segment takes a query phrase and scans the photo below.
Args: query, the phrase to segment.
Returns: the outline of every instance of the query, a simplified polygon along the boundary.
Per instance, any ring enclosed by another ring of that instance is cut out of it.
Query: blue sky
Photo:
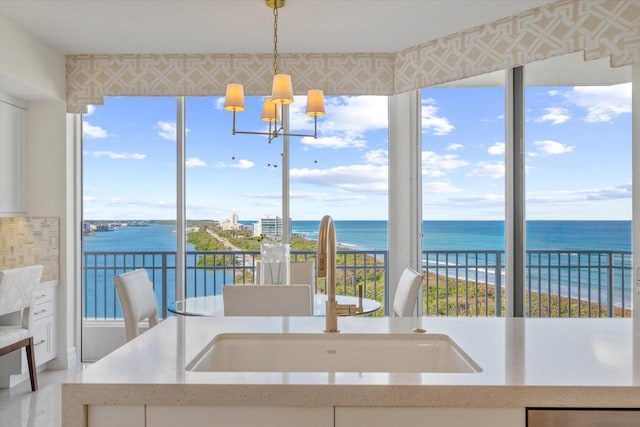
[[[529,87],[526,92],[526,179],[528,219],[631,219],[631,84],[604,87]],[[175,219],[175,99],[170,97],[109,97],[103,105],[91,107],[83,119],[84,219]],[[427,88],[422,92],[422,122],[423,218],[428,220],[451,219],[504,219],[504,89],[499,87],[480,88]],[[291,215],[294,220],[318,220],[326,213],[337,219],[387,219],[387,97],[326,97],[326,116],[319,119],[319,138],[291,138],[290,175]],[[281,137],[269,144],[264,136],[231,135],[232,114],[223,110],[221,97],[189,97],[186,102],[186,172],[187,218],[192,219],[222,219],[237,211],[241,220],[253,220],[263,215],[281,215],[282,145]],[[247,110],[238,115],[238,130],[265,130],[259,119],[261,97],[247,97]],[[312,132],[312,122],[304,113],[304,97],[291,104],[291,131]]]

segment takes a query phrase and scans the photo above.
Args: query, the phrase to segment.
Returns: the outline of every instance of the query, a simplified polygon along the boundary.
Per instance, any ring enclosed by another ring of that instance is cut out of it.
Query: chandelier
[[[278,37],[278,9],[284,6],[285,0],[266,0],[266,6],[273,9],[273,40],[274,44],[273,55],[273,73],[274,73],[271,96],[266,96],[263,101],[261,120],[269,123],[269,132],[249,131],[241,131],[236,129],[236,113],[244,111],[244,90],[241,83],[229,83],[226,88],[224,109],[233,113],[233,120],[232,135],[243,134],[268,135],[269,143],[280,135],[289,136],[310,137],[317,138],[317,117],[325,114],[323,92],[319,89],[311,89],[307,93],[306,115],[314,117],[314,134],[297,134],[285,132],[286,124],[284,120],[284,105],[294,103],[291,79],[289,74],[278,73],[278,51],[277,47]]]

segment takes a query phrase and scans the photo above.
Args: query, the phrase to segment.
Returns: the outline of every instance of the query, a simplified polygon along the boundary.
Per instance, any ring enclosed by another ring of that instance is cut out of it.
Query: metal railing
[[[527,251],[526,258],[525,305],[526,316],[533,317],[631,317],[632,256],[630,251],[543,251]],[[504,312],[504,251],[423,251],[423,268],[426,272],[422,290],[422,314],[428,316],[502,316]],[[176,252],[83,252],[83,316],[87,319],[115,319],[123,317],[113,285],[113,276],[137,268],[146,268],[154,284],[160,315],[167,317],[167,305],[175,301]],[[188,251],[186,255],[186,286],[185,293],[187,297],[220,294],[223,285],[253,283],[259,251]],[[336,280],[339,294],[357,295],[358,286],[362,284],[365,297],[378,300],[385,306],[388,278],[387,251],[341,251],[337,253]],[[291,261],[315,261],[315,251],[291,251]],[[313,285],[315,292],[324,292],[324,278],[317,278]],[[389,314],[388,309],[378,311],[378,315]]]
[[[161,318],[168,316],[167,306],[175,301],[176,265],[176,252],[144,252],[83,252],[83,317],[87,319],[106,320],[122,318],[121,307],[113,285],[113,276],[139,268],[146,268],[153,283]],[[186,270],[185,295],[189,297],[221,294],[223,285],[253,283],[259,251],[188,251],[185,258]],[[388,274],[387,269],[387,251],[338,250],[336,262],[336,281],[338,294],[347,295],[358,295],[358,286],[362,284],[364,296],[384,303],[384,298]],[[315,261],[316,251],[291,251],[291,262]],[[313,284],[314,292],[324,292],[324,278],[316,278]]]
[[[564,251],[532,250],[526,252],[525,289],[525,317],[630,317],[632,300],[632,251]],[[423,314],[433,316],[503,316],[505,304],[504,285],[505,263],[503,251],[423,251],[423,269],[427,272],[423,288]]]

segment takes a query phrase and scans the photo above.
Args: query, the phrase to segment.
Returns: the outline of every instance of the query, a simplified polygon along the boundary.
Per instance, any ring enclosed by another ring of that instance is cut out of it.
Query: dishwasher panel
[[[636,427],[640,427],[640,409],[554,409],[547,408],[543,409],[527,409],[527,427]]]

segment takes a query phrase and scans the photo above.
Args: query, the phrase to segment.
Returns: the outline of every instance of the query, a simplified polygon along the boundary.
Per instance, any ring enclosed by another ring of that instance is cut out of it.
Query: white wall
[[[60,219],[60,239],[59,243],[60,267],[58,294],[57,319],[58,358],[55,364],[64,368],[76,362],[75,304],[75,258],[73,254],[75,242],[73,209],[69,214],[69,206],[73,206],[74,146],[67,143],[66,84],[66,61],[65,54],[32,35],[17,24],[0,14],[0,83],[2,91],[26,101],[27,107],[26,120],[27,124],[26,137],[25,195],[27,216],[56,217]]]
[[[0,72],[2,91],[10,93],[26,100],[37,99],[51,99],[66,100],[66,59],[64,54],[48,45],[23,29],[11,20],[0,14],[0,62]]]

